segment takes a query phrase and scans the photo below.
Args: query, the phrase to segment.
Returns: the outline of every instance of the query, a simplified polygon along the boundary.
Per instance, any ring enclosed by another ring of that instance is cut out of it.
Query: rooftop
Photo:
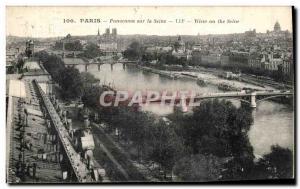
[[[36,61],[26,61],[24,65],[24,68],[27,68],[29,70],[41,70],[41,68],[38,62]]]

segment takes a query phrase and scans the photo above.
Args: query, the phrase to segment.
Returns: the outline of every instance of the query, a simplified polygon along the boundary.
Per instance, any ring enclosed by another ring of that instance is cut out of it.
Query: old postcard
[[[273,183],[279,181],[294,184],[295,166],[295,120],[294,87],[295,69],[293,41],[293,7],[153,7],[116,7],[20,6],[6,6],[6,136],[7,140],[6,161],[7,184],[24,183],[95,183],[209,183],[240,182],[244,181]]]

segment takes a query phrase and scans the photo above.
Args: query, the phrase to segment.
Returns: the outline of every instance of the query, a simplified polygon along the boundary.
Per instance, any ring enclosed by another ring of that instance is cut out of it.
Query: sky
[[[6,9],[6,35],[29,37],[52,37],[65,36],[69,33],[72,35],[96,35],[99,28],[101,34],[105,32],[105,28],[117,28],[119,34],[125,35],[130,34],[165,35],[195,35],[241,33],[251,29],[256,29],[256,31],[264,33],[268,30],[272,31],[276,20],[280,23],[282,30],[287,30],[292,31],[292,11],[291,7],[199,7],[68,7],[64,6],[60,7],[41,7],[35,6],[27,7],[17,6],[19,7],[8,6]],[[110,19],[117,20],[135,20],[135,23],[110,23]],[[90,23],[81,22],[81,19],[100,19],[100,23]],[[153,23],[154,19],[159,20],[165,20],[167,23]],[[206,20],[206,23],[195,23],[195,19]],[[63,23],[68,19],[73,19],[75,23]],[[144,23],[137,23],[137,20],[144,20]],[[219,18],[226,23],[218,23]],[[227,23],[227,20],[235,21],[235,23]],[[151,19],[152,23],[146,21]],[[211,21],[215,21],[215,23],[208,23]]]

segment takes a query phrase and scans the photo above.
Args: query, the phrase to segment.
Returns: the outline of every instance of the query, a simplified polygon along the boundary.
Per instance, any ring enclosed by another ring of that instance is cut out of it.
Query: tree
[[[79,40],[73,40],[75,41],[65,42],[65,50],[70,51],[81,51],[83,49],[82,45]],[[55,50],[56,49],[62,50],[63,48],[63,42],[59,41],[57,41],[54,46]]]
[[[81,75],[80,76],[82,81],[84,85],[84,89],[86,89],[98,84],[99,84],[99,82],[100,80],[94,77],[95,76],[88,72],[83,72],[79,74]]]
[[[19,55],[17,59],[16,65],[15,66],[19,72],[22,72],[23,68],[25,61],[24,63],[23,56],[21,55]]]
[[[196,154],[198,155],[194,155],[186,156],[177,161],[174,167],[174,172],[181,180],[186,181],[195,182],[199,182],[216,181],[220,179],[221,171],[223,162],[222,159],[212,155],[208,155]]]
[[[98,86],[93,86],[89,87],[84,87],[84,89],[82,97],[82,101],[84,104],[86,106],[92,109],[97,110],[99,108],[100,102],[99,103],[100,96],[104,90],[102,87]]]
[[[294,178],[294,171],[293,167],[294,167],[293,155],[292,151],[287,148],[283,148],[277,145],[273,145],[275,146],[271,146],[271,151],[270,153],[265,155],[261,158],[259,160],[253,167],[250,179],[262,180],[271,179],[290,179]]]
[[[188,149],[191,149],[191,154],[213,155],[222,158],[228,158],[231,160],[223,166],[227,167],[223,180],[224,179],[234,179],[238,178],[243,179],[247,179],[253,166],[253,161],[254,157],[253,153],[253,149],[249,141],[247,134],[253,121],[251,112],[243,107],[237,108],[229,101],[214,99],[216,100],[209,100],[201,102],[201,105],[195,108],[192,115],[174,118],[179,119],[177,133],[183,137],[185,145]]]
[[[61,69],[59,83],[62,89],[62,94],[63,98],[68,99],[75,99],[82,96],[83,91],[83,83],[80,76],[78,69],[71,67],[69,67],[62,70]]]
[[[52,78],[55,82],[60,83],[61,72],[65,69],[64,63],[61,58],[55,55],[50,55],[46,52],[45,51],[42,51],[35,53],[35,56],[40,59],[42,63],[45,68],[52,77]]]
[[[184,146],[183,148],[183,143],[182,141],[175,132],[175,131],[172,126],[167,124],[162,120],[160,120],[155,127],[151,127],[151,132],[149,138],[149,144],[151,149],[148,158],[160,164],[164,172],[166,178],[166,176],[167,172],[171,172],[176,161],[181,157],[182,157]]]
[[[130,60],[136,60],[142,57],[143,53],[143,48],[141,44],[139,42],[135,41],[133,42],[132,42],[129,46],[124,52],[123,54],[125,58],[128,58]]]
[[[252,119],[251,114],[246,112],[242,107],[238,108],[234,107],[232,103],[228,101],[215,99],[213,100],[203,101],[199,107],[194,108],[192,116],[184,118],[186,120],[182,127],[182,132],[184,135],[185,141],[188,146],[190,146],[194,154],[198,153],[207,154],[213,154],[220,157],[225,157],[233,155],[236,143],[232,143],[233,139],[238,139],[243,140],[243,137],[248,137],[242,133],[247,133],[252,123]]]
[[[271,169],[269,169],[269,174],[274,178],[279,178],[284,179],[293,178],[293,170],[294,164],[293,159],[293,155],[292,151],[287,148],[283,148],[277,145],[271,147],[271,153],[264,155],[263,159],[267,162]]]
[[[101,55],[101,53],[98,46],[97,45],[93,43],[89,43],[86,47],[86,48],[83,53],[84,54],[79,55],[84,57],[87,58],[92,59],[97,57]]]

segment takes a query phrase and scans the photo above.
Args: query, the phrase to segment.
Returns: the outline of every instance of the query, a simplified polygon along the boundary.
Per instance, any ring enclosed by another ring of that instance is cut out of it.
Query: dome
[[[277,21],[274,26],[274,31],[277,32],[277,31],[281,31],[281,28],[279,23],[277,22],[279,21]]]

